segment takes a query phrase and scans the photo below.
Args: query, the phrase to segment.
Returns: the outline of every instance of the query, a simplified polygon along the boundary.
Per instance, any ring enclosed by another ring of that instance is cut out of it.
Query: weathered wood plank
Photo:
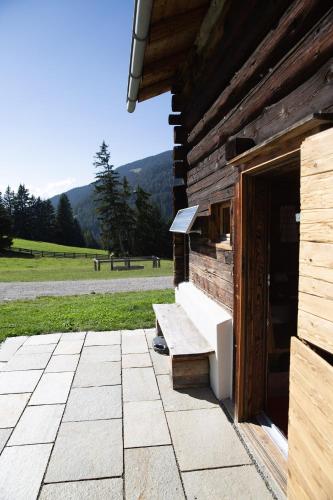
[[[190,261],[190,265],[193,270],[197,268],[203,272],[211,274],[217,278],[220,278],[232,284],[233,282],[233,274],[232,265],[224,263],[214,258],[198,253],[191,251],[189,257]]]
[[[169,348],[171,357],[198,356],[214,352],[214,350],[200,333],[180,305],[176,304],[153,304],[153,308],[158,322]]]
[[[247,95],[243,100],[239,103],[188,153],[188,164],[193,165],[226,141],[227,137],[236,133],[262,112],[265,107],[275,102],[278,97],[282,98],[287,95],[310,76],[331,55],[333,47],[333,10],[328,14],[277,64],[275,68],[264,77]],[[247,133],[246,137],[254,138]],[[266,92],[268,87],[271,92]]]
[[[327,299],[333,300],[333,283],[326,281],[316,279],[309,277],[299,276],[299,291],[303,293],[320,297]],[[331,306],[333,308],[333,302]]]
[[[298,318],[298,336],[303,339],[323,349],[328,351],[333,354],[333,322],[320,318],[309,313],[304,311],[299,311]]]
[[[299,310],[304,311],[319,317],[320,318],[333,322],[333,301],[329,299],[326,299],[322,297],[319,297],[305,293],[299,292],[299,305],[298,303]]]
[[[312,223],[302,224],[302,231],[300,237],[301,241],[319,242],[326,243],[333,243],[333,221],[326,221],[323,217],[320,222]]]
[[[301,210],[326,209],[333,208],[333,192],[331,188],[332,180],[332,175],[333,167],[331,172],[326,172],[312,176],[302,177],[301,186]]]
[[[327,243],[318,243],[301,241],[300,246],[300,263],[308,264],[314,266],[322,267],[332,269],[333,267],[333,244]]]
[[[321,267],[316,266],[302,262],[301,261],[299,268],[299,275],[304,277],[308,277],[320,280],[330,282],[328,283],[333,283],[333,268]]]
[[[331,389],[333,385],[333,367],[322,358],[297,339],[292,337],[291,346],[290,391],[289,426],[288,437],[289,450],[288,469],[288,498],[295,500],[301,498],[330,498],[333,490],[333,449],[331,445],[331,440],[333,433],[333,398]]]
[[[217,281],[209,279],[207,275],[203,274],[197,270],[190,270],[190,280],[195,284],[202,290],[212,297],[215,301],[219,302],[227,307],[232,310],[233,306],[233,293],[228,292],[221,287]]]
[[[307,0],[298,0],[293,2],[290,7],[281,18],[275,28],[271,30],[254,51],[239,71],[235,73],[229,84],[223,91],[206,113],[202,117],[193,129],[189,135],[189,143],[193,143],[202,137],[209,127],[213,127],[219,119],[222,114],[226,112],[245,96],[245,94],[260,80],[260,75],[264,75],[283,57],[287,47],[293,46],[320,17],[330,5],[329,1]]]

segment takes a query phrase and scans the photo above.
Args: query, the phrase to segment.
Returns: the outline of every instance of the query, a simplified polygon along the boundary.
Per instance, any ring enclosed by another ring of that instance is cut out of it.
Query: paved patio
[[[230,423],[209,389],[172,390],[168,374],[168,358],[159,355],[149,348],[154,330],[138,330],[117,332],[84,332],[43,335],[8,339],[0,349],[0,500],[59,500],[149,499],[153,500],[202,499],[267,499],[271,495]]]

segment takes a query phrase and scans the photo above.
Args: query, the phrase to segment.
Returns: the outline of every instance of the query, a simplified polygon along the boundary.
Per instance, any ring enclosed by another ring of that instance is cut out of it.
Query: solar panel
[[[189,233],[192,227],[196,217],[199,207],[199,205],[179,210],[176,215],[174,220],[170,228],[171,232],[187,234]]]

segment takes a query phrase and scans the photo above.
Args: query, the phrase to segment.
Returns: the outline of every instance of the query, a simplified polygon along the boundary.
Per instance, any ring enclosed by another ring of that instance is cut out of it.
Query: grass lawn
[[[169,303],[174,302],[174,290],[163,290],[161,291],[153,291],[89,295],[62,297],[42,297],[33,300],[19,301],[13,301],[0,304],[0,315],[1,319],[0,330],[0,342],[9,336],[40,334],[43,333],[92,330],[97,331],[144,328],[154,327],[155,319],[152,308],[152,303]]]
[[[115,271],[111,272],[108,264],[101,264],[101,271],[97,272],[93,270],[93,263],[92,259],[78,258],[74,259],[46,257],[23,257],[19,258],[15,257],[0,257],[0,282],[29,281],[48,281],[98,279],[108,279],[138,277],[147,277],[166,276],[172,274],[173,265],[172,261],[162,260],[160,268],[153,269],[150,261],[139,263],[144,265],[144,269],[133,271]]]
[[[98,254],[108,253],[100,249],[95,249],[76,247],[56,244],[52,243],[36,241],[29,240],[17,238],[14,238],[12,246],[18,248],[22,248],[41,251],[60,252],[67,252],[86,253],[93,254],[100,253]]]

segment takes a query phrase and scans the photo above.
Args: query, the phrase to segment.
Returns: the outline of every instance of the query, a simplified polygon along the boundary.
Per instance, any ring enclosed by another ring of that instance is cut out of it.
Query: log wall
[[[200,54],[180,72],[174,111],[181,112],[176,122],[182,124],[182,129],[175,132],[175,140],[181,143],[181,149],[175,150],[175,157],[183,161],[186,168],[186,193],[188,206],[200,205],[199,215],[208,216],[211,204],[234,199],[240,169],[227,163],[228,142],[236,137],[251,139],[256,144],[291,126],[311,113],[333,110],[333,10],[328,0],[297,0],[293,2],[272,2],[270,8],[260,11],[260,23],[251,25],[251,41],[247,46],[247,52],[251,48],[252,53],[242,54],[234,44],[248,16],[252,19],[261,2],[248,2],[247,7],[242,3],[242,16],[237,16],[232,9],[227,11],[229,22],[227,30],[214,31],[214,46],[200,47]],[[185,254],[189,251],[189,277],[199,287],[216,300],[229,308],[233,309],[233,251],[221,250],[214,254],[208,253],[206,249],[191,251],[184,247]],[[234,51],[219,53],[233,40]],[[239,45],[245,45],[242,38]]]

